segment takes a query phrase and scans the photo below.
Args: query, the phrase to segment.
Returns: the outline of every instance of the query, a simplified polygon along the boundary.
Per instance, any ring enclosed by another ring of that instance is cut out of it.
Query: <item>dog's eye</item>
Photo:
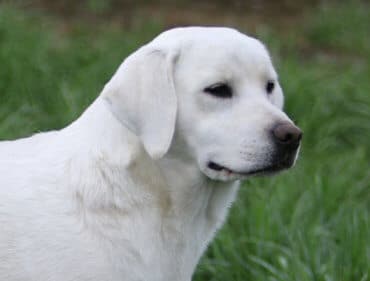
[[[266,84],[266,90],[268,94],[271,94],[275,87],[275,83],[272,81],[268,81]]]
[[[233,94],[232,93],[232,89],[226,84],[222,83],[219,83],[215,84],[205,88],[204,91],[205,92],[212,95],[216,97],[223,98],[231,98]]]

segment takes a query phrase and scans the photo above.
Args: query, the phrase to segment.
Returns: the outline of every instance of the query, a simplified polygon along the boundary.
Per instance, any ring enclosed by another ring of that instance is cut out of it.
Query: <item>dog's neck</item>
[[[130,240],[133,246],[151,243],[151,239],[158,239],[155,234],[161,232],[162,237],[158,243],[158,248],[163,243],[165,250],[177,252],[179,256],[184,255],[187,262],[181,266],[181,271],[191,272],[215,232],[222,224],[227,214],[227,211],[235,197],[239,182],[231,183],[214,182],[205,177],[200,171],[196,162],[189,158],[179,156],[179,147],[174,146],[162,159],[154,161],[145,151],[138,138],[118,121],[108,109],[103,100],[98,99],[75,123],[65,129],[64,133],[72,138],[76,137],[77,159],[72,159],[70,169],[81,169],[78,173],[74,172],[77,178],[71,178],[71,186],[74,187],[77,204],[83,215],[86,225],[90,225],[91,229],[100,235],[107,234],[106,222],[102,225],[97,224],[96,216],[103,216],[106,221],[111,220],[111,224],[122,221],[120,227],[136,228],[143,232],[152,234],[141,234],[124,238]],[[145,217],[145,220],[130,220],[127,213],[134,219],[135,216]],[[149,263],[153,262],[151,257],[146,257]],[[83,186],[79,186],[79,182],[85,182]],[[85,177],[83,181],[78,177]],[[154,229],[160,225],[161,229]]]
[[[170,149],[164,157],[157,162],[165,178],[166,183],[171,187],[171,197],[173,204],[173,209],[182,214],[187,214],[194,219],[199,218],[205,219],[211,225],[218,227],[222,224],[228,208],[234,199],[236,186],[239,186],[239,182],[228,182],[214,181],[205,176],[200,170],[197,161],[187,152],[191,149],[187,145],[185,140],[180,136],[176,132]]]

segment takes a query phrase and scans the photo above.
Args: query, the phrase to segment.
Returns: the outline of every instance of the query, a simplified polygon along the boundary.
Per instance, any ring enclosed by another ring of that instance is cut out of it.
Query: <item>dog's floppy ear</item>
[[[173,79],[173,71],[177,53],[173,49],[172,52],[159,48],[155,48],[149,44],[141,48],[125,60],[121,65],[115,74],[105,87],[102,94],[103,98],[107,100],[110,107],[114,115],[128,128],[140,138],[148,154],[153,158],[157,159],[163,156],[168,150],[172,140],[175,128],[177,108],[177,101]]]

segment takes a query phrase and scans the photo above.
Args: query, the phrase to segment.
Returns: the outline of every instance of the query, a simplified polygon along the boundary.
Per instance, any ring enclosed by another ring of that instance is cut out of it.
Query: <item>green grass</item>
[[[289,32],[263,28],[263,33],[257,35],[264,40],[272,51],[286,96],[286,110],[303,129],[305,134],[300,158],[297,165],[293,170],[273,178],[254,179],[245,183],[225,225],[207,251],[194,277],[196,281],[210,280],[297,281],[370,281],[370,39],[369,32],[370,28],[369,5],[358,1],[349,1],[341,4],[324,5],[311,12],[295,27],[291,27]],[[61,128],[77,117],[81,112],[97,95],[123,58],[160,31],[160,27],[149,28],[149,24],[124,32],[111,25],[90,27],[82,25],[66,31],[45,16],[25,13],[5,6],[0,7],[0,140],[25,136],[34,132]]]

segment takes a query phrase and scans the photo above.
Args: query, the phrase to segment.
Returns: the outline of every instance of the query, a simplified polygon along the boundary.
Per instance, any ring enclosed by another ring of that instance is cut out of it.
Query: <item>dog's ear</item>
[[[170,51],[159,48],[155,48],[149,44],[141,48],[125,60],[105,87],[102,93],[103,98],[107,100],[110,107],[114,115],[128,128],[140,138],[147,152],[151,157],[156,159],[160,158],[168,151],[174,134],[177,110],[177,101],[173,78],[174,65],[178,55],[176,51]]]

